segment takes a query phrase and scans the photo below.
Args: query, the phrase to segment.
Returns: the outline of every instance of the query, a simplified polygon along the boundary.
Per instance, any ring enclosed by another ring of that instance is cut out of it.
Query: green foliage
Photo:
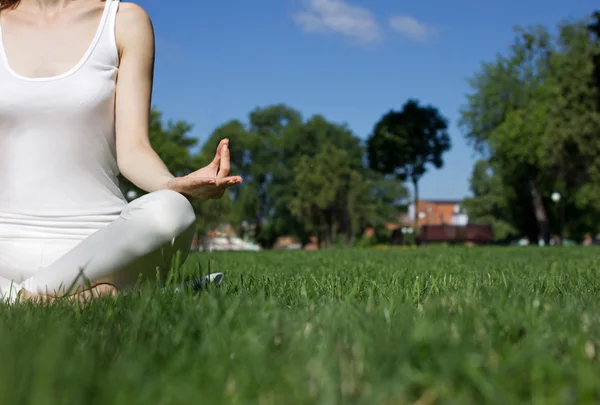
[[[344,125],[333,124],[318,114],[304,121],[300,113],[285,105],[281,104],[256,109],[250,113],[248,125],[236,119],[217,127],[206,140],[198,153],[191,152],[198,140],[189,136],[191,126],[183,122],[164,122],[158,110],[152,109],[150,125],[150,140],[153,147],[174,175],[185,175],[213,161],[218,143],[225,138],[230,139],[231,173],[244,177],[243,185],[229,190],[220,200],[192,201],[197,217],[197,231],[203,234],[224,223],[230,223],[240,234],[252,229],[250,236],[266,247],[271,246],[279,235],[297,236],[304,244],[318,231],[326,236],[328,245],[340,244],[351,245],[368,225],[394,221],[405,208],[406,189],[400,184],[396,184],[365,167],[363,163],[364,150],[359,139]],[[141,196],[142,192],[123,178],[122,187],[124,194],[133,189]],[[326,225],[320,223],[318,218],[327,218]],[[313,188],[319,190],[317,194],[312,193]]]
[[[385,221],[395,221],[406,205],[398,203],[406,196],[406,189],[401,185],[393,184],[366,168],[363,163],[364,150],[359,140],[346,126],[329,122],[323,116],[315,115],[304,121],[300,113],[284,105],[274,105],[252,111],[247,126],[238,121],[231,121],[216,129],[203,147],[201,156],[205,159],[213,152],[220,139],[226,137],[231,140],[232,170],[244,177],[244,184],[231,193],[233,204],[227,218],[235,226],[240,227],[243,221],[249,222],[255,230],[255,237],[263,246],[268,247],[273,244],[277,236],[286,234],[298,237],[303,243],[307,243],[311,235],[320,236],[331,246],[338,241],[343,244],[352,244],[357,236],[370,224]]]
[[[368,140],[368,155],[370,167],[374,170],[386,174],[393,174],[402,180],[418,181],[425,173],[428,165],[432,165],[436,168],[441,168],[443,164],[442,154],[450,149],[450,139],[447,131],[448,123],[433,106],[420,106],[416,100],[409,100],[399,112],[391,111],[384,115],[376,124],[373,133]]]
[[[359,209],[361,208],[369,210],[369,206],[360,206],[363,186],[361,174],[351,169],[347,152],[326,144],[322,151],[313,157],[302,156],[293,170],[294,175],[293,184],[293,197],[289,204],[289,208],[292,214],[304,221],[307,232],[316,234],[320,242],[324,237],[328,246],[332,245],[338,234],[338,228],[343,227],[348,218],[348,214],[355,214],[355,217],[367,213]],[[352,224],[349,230],[353,230],[355,235],[360,229],[358,224]],[[360,221],[359,217],[354,219]]]
[[[302,156],[294,170],[295,197],[291,204],[292,214],[310,216],[314,212],[333,211],[336,206],[336,202],[342,198],[341,194],[349,187],[351,174],[348,164],[348,158],[346,152],[327,145],[320,153],[313,157]],[[318,225],[313,227],[318,230]]]
[[[481,70],[469,81],[473,90],[461,112],[460,124],[468,140],[485,156],[492,174],[487,191],[474,192],[474,197],[466,202],[471,218],[491,223],[503,236],[518,233],[536,241],[540,237],[548,240],[551,232],[561,233],[559,211],[550,197],[553,192],[560,192],[562,197],[560,210],[565,210],[569,220],[563,233],[572,234],[597,230],[600,208],[597,197],[600,190],[600,123],[599,82],[596,77],[600,52],[600,43],[596,35],[590,35],[590,23],[586,20],[562,22],[554,36],[545,27],[517,28],[515,40],[507,55],[499,55],[494,62],[483,64]],[[475,173],[471,183],[478,181]]]
[[[600,87],[596,81],[595,72],[600,66],[596,66],[600,52],[600,42],[597,37],[593,41],[585,24],[562,24],[557,42],[558,51],[552,60],[552,70],[557,73],[553,77],[553,95],[552,112],[549,123],[545,154],[549,166],[556,168],[562,188],[571,196],[571,201],[582,211],[593,209],[600,210],[600,202],[597,197],[600,183],[600,159],[598,153],[600,149]]]
[[[422,106],[415,100],[409,100],[404,105],[401,111],[391,111],[384,115],[376,124],[373,132],[367,142],[367,154],[370,168],[385,175],[392,175],[401,181],[408,180],[414,185],[414,202],[416,207],[418,202],[418,182],[425,173],[430,165],[438,169],[443,166],[443,154],[451,148],[450,138],[447,131],[448,125],[447,121],[433,106]]]
[[[495,175],[488,161],[484,160],[480,160],[475,164],[470,181],[473,197],[465,199],[462,204],[468,213],[470,223],[479,224],[491,224],[495,240],[505,240],[511,237],[516,237],[520,236],[514,226],[510,223],[509,219],[511,214],[511,200],[510,190],[506,190],[499,177]]]
[[[374,210],[369,213],[369,225],[382,226],[390,222],[397,222],[395,219],[399,211],[405,213],[408,209],[409,192],[403,183],[398,182],[393,176],[381,174],[371,170],[367,170],[365,174],[365,182],[369,190],[359,194],[365,198],[369,198],[375,202]]]
[[[471,82],[474,93],[468,96],[468,107],[463,109],[461,123],[467,130],[467,138],[477,145],[484,144],[491,156],[490,160],[501,176],[508,176],[507,183],[513,183],[515,178],[519,179],[515,186],[521,188],[521,194],[530,193],[529,204],[533,209],[529,214],[533,213],[537,221],[536,231],[530,232],[538,239],[538,234],[548,241],[550,236],[546,208],[542,200],[537,198],[540,186],[548,177],[544,169],[545,160],[542,152],[546,127],[549,117],[548,83],[546,79],[549,74],[548,61],[550,53],[549,33],[542,27],[536,27],[528,30],[518,29],[515,41],[508,56],[498,56],[495,63],[484,66]]]

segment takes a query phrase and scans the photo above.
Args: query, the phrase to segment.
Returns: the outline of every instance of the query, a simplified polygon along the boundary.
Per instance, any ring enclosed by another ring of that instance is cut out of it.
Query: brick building
[[[462,206],[462,200],[420,200],[415,210],[414,204],[410,206],[406,215],[399,219],[398,223],[385,224],[388,230],[392,231],[392,237],[391,244],[403,244],[410,234],[413,241],[416,235],[416,244],[448,243],[453,244],[470,244],[474,245],[487,244],[493,242],[493,233],[490,224],[469,224],[468,214]],[[415,216],[418,216],[418,223],[420,231],[418,235],[414,234]],[[375,229],[367,229],[364,236],[374,236]]]
[[[418,223],[420,227],[426,225],[446,225],[465,226],[468,222],[468,215],[461,205],[462,201],[458,200],[419,200],[417,210],[414,209],[414,204],[409,207],[409,211],[407,216],[403,222],[407,225],[414,225],[415,215],[418,215]]]

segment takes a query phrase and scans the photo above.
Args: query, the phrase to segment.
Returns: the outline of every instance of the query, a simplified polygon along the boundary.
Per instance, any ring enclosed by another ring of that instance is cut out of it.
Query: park
[[[419,194],[423,177],[444,169],[445,158],[453,146],[447,113],[413,95],[382,112],[369,134],[355,134],[347,125],[318,114],[306,115],[286,102],[260,106],[215,128],[202,143],[191,134],[192,123],[167,119],[157,106],[151,109],[149,136],[152,146],[174,176],[182,176],[209,162],[222,138],[230,141],[231,172],[244,178],[244,183],[227,190],[221,199],[191,202],[196,215],[194,247],[182,266],[165,281],[148,281],[139,292],[96,297],[83,302],[60,298],[50,302],[23,302],[0,306],[0,404],[248,404],[271,405],[321,404],[416,405],[451,404],[592,404],[600,401],[600,255],[596,246],[600,225],[600,13],[590,12],[587,18],[560,21],[556,26],[516,27],[511,45],[471,74],[457,124],[477,158],[469,178],[470,196],[445,202],[447,217]],[[246,251],[218,251],[206,248],[221,228],[250,246]],[[200,292],[170,288],[182,279],[224,272],[222,284],[209,284]],[[145,192],[123,177],[120,191],[131,201]],[[435,237],[432,230],[444,228],[454,236]]]

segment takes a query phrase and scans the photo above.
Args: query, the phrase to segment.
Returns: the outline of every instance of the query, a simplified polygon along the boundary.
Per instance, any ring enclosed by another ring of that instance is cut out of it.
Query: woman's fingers
[[[219,187],[224,187],[226,188],[233,185],[242,183],[243,179],[239,176],[230,176],[222,178],[217,178],[217,183],[215,184]]]
[[[222,150],[224,146],[228,145],[228,139],[224,139],[222,140],[221,140],[217,147],[214,159],[213,160],[210,165],[217,171],[218,170],[220,166],[220,162],[222,154]]]
[[[217,182],[214,178],[198,177],[187,176],[179,179],[178,182],[178,187],[186,191],[187,191],[199,188],[213,187],[216,186]]]
[[[242,183],[242,178],[239,176],[230,176],[228,177],[215,179],[211,178],[201,177],[184,177],[179,180],[179,186],[183,187],[202,188],[206,188],[207,190],[213,188],[215,189],[220,188],[226,188],[230,186]]]
[[[218,180],[220,178],[224,178],[228,176],[230,172],[230,155],[229,151],[228,144],[224,144],[221,149],[220,151],[221,153],[219,165],[219,170],[217,176]]]
[[[227,189],[232,186],[241,183],[242,181],[241,177],[237,176],[228,177],[223,179],[219,179],[216,185],[213,186],[207,199],[220,199],[224,194]]]
[[[194,198],[206,200],[207,199],[218,199],[222,197],[226,189],[234,185],[242,183],[243,179],[239,176],[231,176],[220,178],[197,177],[188,176],[177,179],[176,190]]]
[[[224,195],[225,190],[234,185],[242,183],[242,178],[239,176],[231,176],[223,179],[219,179],[217,183],[217,190],[218,188],[217,197],[215,198],[220,198]]]

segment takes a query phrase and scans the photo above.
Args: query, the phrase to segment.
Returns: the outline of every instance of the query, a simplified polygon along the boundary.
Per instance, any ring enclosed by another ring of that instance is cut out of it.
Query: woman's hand
[[[229,176],[230,170],[230,164],[229,141],[225,138],[218,145],[214,159],[210,164],[188,175],[171,179],[168,183],[167,188],[178,192],[188,197],[203,200],[216,199],[220,199],[228,187],[242,183],[243,179],[239,176]]]

